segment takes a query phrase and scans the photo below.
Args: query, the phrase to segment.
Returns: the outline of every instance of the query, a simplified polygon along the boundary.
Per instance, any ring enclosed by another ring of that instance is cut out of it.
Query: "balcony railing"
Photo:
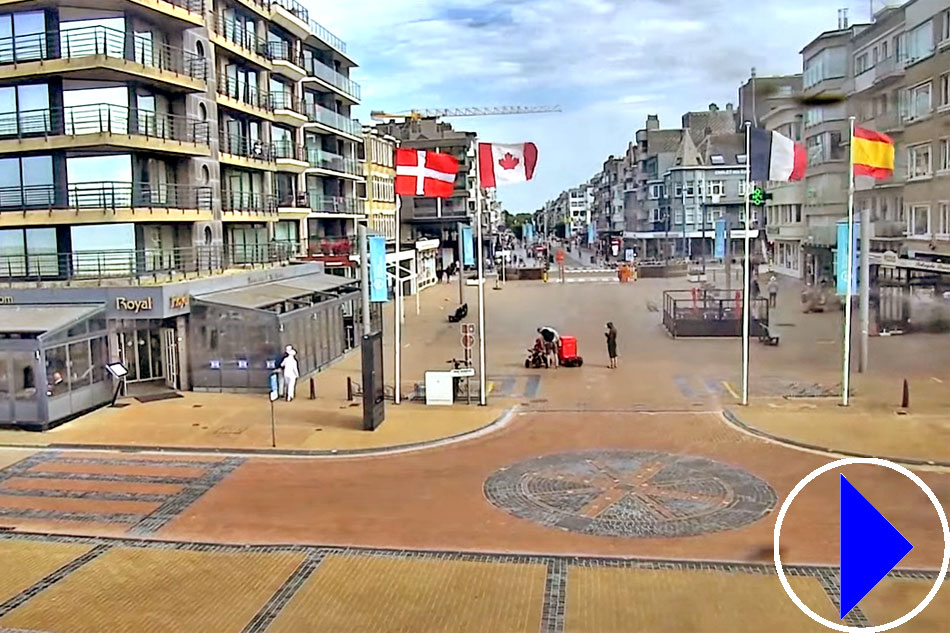
[[[268,57],[275,61],[280,60],[288,62],[295,65],[303,70],[304,64],[304,60],[302,54],[295,50],[292,45],[284,41],[271,41],[267,43],[268,49]]]
[[[362,127],[359,121],[350,119],[318,104],[312,103],[305,103],[305,113],[310,121],[321,123],[337,130],[356,136],[361,136],[362,131]]]
[[[303,101],[294,98],[294,95],[288,91],[282,91],[280,92],[271,92],[270,95],[271,108],[274,110],[289,110],[304,115],[306,114],[306,107]]]
[[[133,135],[172,141],[208,144],[210,127],[208,122],[167,113],[159,113],[108,104],[92,104],[52,109],[33,110],[0,114],[0,137],[15,137],[22,138],[41,135],[61,134],[70,135],[99,134],[107,133],[125,135]]]
[[[315,192],[310,192],[307,196],[310,209],[317,212],[357,214],[364,212],[365,205],[365,201],[361,199],[353,197],[333,196]]]
[[[287,10],[305,23],[309,23],[309,14],[308,10],[295,0],[272,0],[272,5],[278,5]]]
[[[267,110],[272,109],[270,96],[266,91],[262,91],[257,87],[244,82],[241,82],[234,78],[219,74],[217,90],[219,94],[226,96],[241,102],[250,106]]]
[[[311,19],[309,26],[311,33],[318,39],[329,45],[332,48],[344,54],[346,53],[346,44],[338,37],[333,34],[319,23]]]
[[[64,185],[53,184],[43,185],[29,185],[0,188],[0,213],[28,209],[52,209],[59,208],[82,209],[126,209],[135,208],[212,209],[212,187],[171,184],[161,184],[137,182],[120,182],[102,181]]]
[[[269,53],[268,44],[266,40],[258,36],[252,31],[247,29],[235,20],[220,13],[213,13],[212,26],[214,32],[226,40],[246,50],[269,59]]]
[[[360,101],[361,90],[360,85],[332,68],[315,59],[313,59],[309,67],[306,68],[308,75],[316,77],[334,86],[355,99]]]
[[[0,254],[0,279],[9,282],[48,279],[90,281],[121,278],[134,279],[167,275],[201,275],[214,274],[232,268],[254,265],[283,263],[290,261],[297,251],[297,245],[290,242],[271,242],[262,244],[202,246],[178,248],[112,250],[15,254]]]
[[[307,148],[307,162],[313,167],[355,175],[363,175],[363,165],[357,160],[344,158],[343,156],[317,148]]]
[[[274,161],[274,146],[257,139],[252,139],[246,136],[238,134],[231,134],[221,131],[219,138],[219,150],[224,153],[270,162]]]
[[[306,160],[306,153],[303,146],[287,140],[278,140],[273,143],[274,151],[274,155],[276,159],[286,159],[300,161],[302,162]]]
[[[204,81],[207,76],[207,60],[196,54],[165,44],[157,43],[131,32],[95,25],[42,33],[0,38],[0,63],[13,63],[60,58],[73,59],[91,56],[103,56],[135,62],[151,68]]]
[[[269,213],[276,212],[277,208],[277,197],[255,192],[246,192],[224,191],[222,197],[222,207],[223,211],[239,212],[262,213]]]
[[[352,255],[356,253],[355,245],[357,242],[355,235],[350,237],[332,238],[327,238],[316,241],[311,241],[308,246],[307,253],[310,256],[316,256],[320,255],[329,256],[333,255],[338,256],[343,256]]]

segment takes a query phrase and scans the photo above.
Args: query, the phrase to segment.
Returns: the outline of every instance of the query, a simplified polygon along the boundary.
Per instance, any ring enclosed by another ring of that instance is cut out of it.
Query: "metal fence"
[[[304,68],[304,62],[303,55],[296,51],[293,45],[283,41],[267,41],[269,59],[274,60],[286,61],[295,65],[302,69]]]
[[[277,212],[277,197],[273,195],[267,195],[256,192],[232,191],[224,190],[222,197],[222,210],[227,211],[265,213]]]
[[[268,44],[266,40],[256,35],[252,30],[246,29],[244,25],[231,18],[226,17],[223,13],[214,12],[212,16],[212,28],[214,32],[228,41],[256,54],[269,58]]]
[[[86,251],[52,253],[0,254],[0,278],[7,281],[58,280],[79,280],[90,281],[121,278],[136,279],[166,275],[194,275],[213,274],[231,268],[287,262],[295,255],[296,245],[284,241],[249,245],[203,246],[156,249]]]
[[[275,159],[288,159],[302,161],[306,161],[306,152],[303,146],[288,140],[278,140],[273,143]]]
[[[704,290],[696,288],[691,290],[681,290],[667,291],[663,292],[663,324],[673,337],[734,337],[742,335],[742,316],[743,308],[742,291],[712,289]],[[759,297],[751,299],[750,310],[750,336],[759,337],[769,325],[769,306],[767,298]]]
[[[174,209],[212,209],[212,187],[189,185],[101,181],[88,183],[29,185],[0,188],[0,213],[26,209],[52,209],[56,208],[89,209],[169,208]]]
[[[270,95],[265,91],[261,90],[257,87],[244,82],[239,81],[235,78],[219,74],[217,80],[217,92],[222,95],[229,97],[248,105],[267,110],[272,110]]]
[[[308,10],[295,0],[272,0],[271,5],[277,5],[282,7],[290,12],[305,23],[309,23],[309,14]]]
[[[257,139],[252,139],[246,136],[239,134],[227,134],[223,129],[219,135],[220,147],[220,151],[225,153],[266,161],[273,161],[275,158],[275,152],[274,145]]]

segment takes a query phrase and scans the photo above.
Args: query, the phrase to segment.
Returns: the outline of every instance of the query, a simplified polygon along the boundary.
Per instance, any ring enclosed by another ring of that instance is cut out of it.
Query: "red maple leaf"
[[[516,168],[520,162],[520,160],[512,155],[510,152],[505,154],[504,158],[498,161],[499,165],[505,170],[512,170]]]

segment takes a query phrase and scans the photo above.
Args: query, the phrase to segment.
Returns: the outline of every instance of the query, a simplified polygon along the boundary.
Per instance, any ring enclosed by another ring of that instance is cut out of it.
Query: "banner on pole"
[[[462,240],[463,265],[470,266],[475,266],[473,239],[473,230],[471,226],[462,226],[461,236]]]
[[[588,225],[588,244],[594,244],[596,241],[596,225],[591,221]]]
[[[715,226],[714,258],[724,259],[726,255],[726,219],[724,218],[716,219]]]
[[[525,243],[532,243],[534,240],[534,228],[532,224],[528,223],[522,225],[523,232],[523,236]]]
[[[838,295],[846,295],[848,290],[847,280],[848,276],[847,254],[848,232],[848,222],[837,222],[837,234],[835,260],[836,280],[836,291]],[[860,233],[860,222],[854,222],[851,270],[851,288],[852,294],[857,294],[858,290],[859,237]]]
[[[370,290],[370,299],[372,302],[383,303],[388,302],[388,288],[386,272],[386,240],[384,236],[368,236],[369,248],[369,268]]]

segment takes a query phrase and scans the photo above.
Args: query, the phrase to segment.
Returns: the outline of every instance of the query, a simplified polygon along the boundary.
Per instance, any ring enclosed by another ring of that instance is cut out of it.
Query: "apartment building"
[[[266,379],[284,344],[293,343],[305,358],[301,371],[308,372],[338,357],[353,341],[345,322],[359,296],[345,279],[327,278],[318,264],[284,266],[311,235],[347,234],[341,217],[360,217],[356,186],[361,180],[354,147],[362,142],[360,127],[348,115],[360,91],[347,77],[353,64],[342,42],[313,21],[297,2],[162,0],[64,4],[51,0],[9,5],[0,14],[0,261],[4,313],[0,318],[0,393],[17,397],[0,397],[0,421],[42,427],[109,400],[113,386],[103,362],[122,362],[128,370],[121,389],[266,389]]]
[[[364,146],[361,153],[365,166],[366,190],[366,211],[369,229],[376,234],[386,235],[387,242],[396,242],[396,197],[394,188],[395,180],[395,152],[398,144],[395,138],[381,133],[376,128],[368,126],[364,128]]]
[[[423,118],[398,121],[393,120],[375,125],[379,133],[396,139],[400,147],[436,151],[453,155],[459,162],[459,170],[455,183],[455,189],[451,197],[444,199],[402,196],[401,217],[405,241],[439,239],[439,270],[458,259],[457,246],[458,242],[457,227],[458,223],[471,224],[476,211],[476,199],[482,199],[484,243],[491,244],[490,206],[487,195],[477,196],[476,132],[454,130],[450,123],[440,121],[434,118]]]
[[[658,234],[668,232],[670,227],[669,220],[663,207],[665,197],[664,184],[664,174],[674,165],[676,154],[682,141],[683,129],[661,129],[658,115],[648,115],[644,128],[636,131],[637,165],[635,172],[635,182],[637,206],[637,225],[635,231],[628,231],[625,237],[625,247],[635,247],[640,258],[667,257],[671,254],[668,242]]]

